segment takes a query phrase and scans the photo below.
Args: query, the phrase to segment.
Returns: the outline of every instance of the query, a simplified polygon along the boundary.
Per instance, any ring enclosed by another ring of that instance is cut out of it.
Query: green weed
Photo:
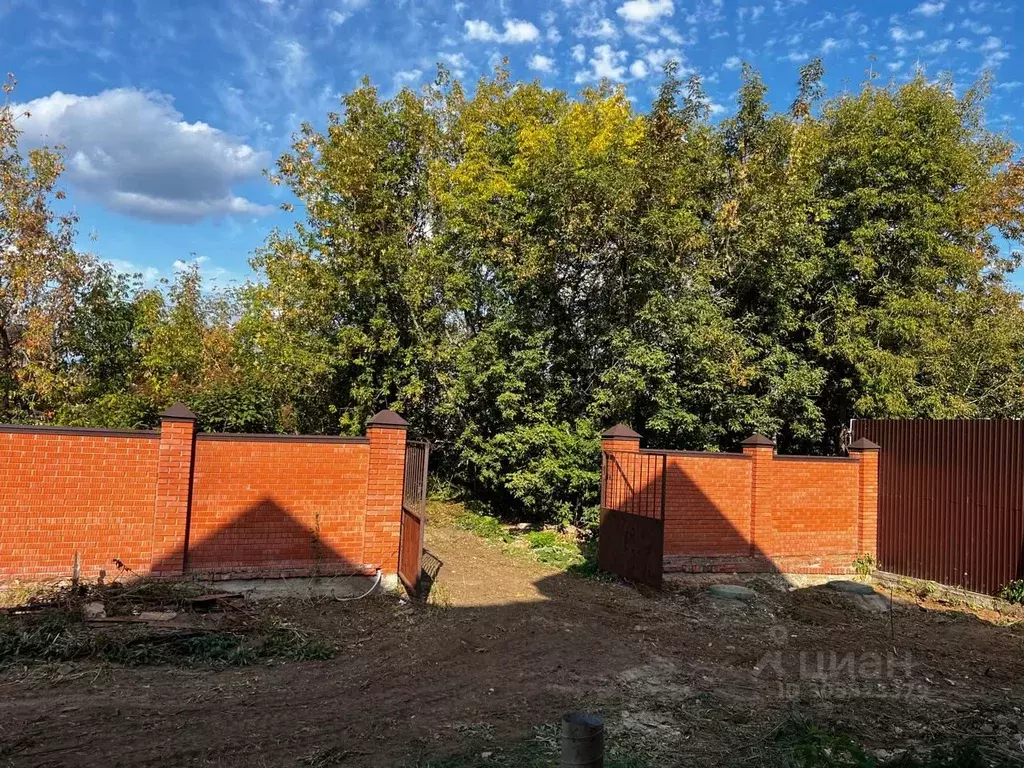
[[[999,593],[999,597],[1004,600],[1014,603],[1020,604],[1024,604],[1024,579],[1019,579],[1010,582],[1003,586]]]
[[[463,508],[454,518],[456,526],[492,542],[501,544],[505,553],[516,556],[526,556],[537,562],[580,575],[596,573],[596,549],[582,545],[575,536],[550,529],[521,532],[511,528],[493,516]],[[589,555],[593,555],[593,562],[588,563]]]
[[[869,553],[863,553],[854,560],[853,564],[855,572],[858,578],[862,579],[866,579],[874,572],[876,565],[873,555]]]
[[[863,768],[983,768],[987,766],[1006,768],[1016,764],[1008,757],[987,754],[980,744],[970,741],[949,745],[938,745],[930,749],[904,753],[888,759],[880,759],[863,748],[853,736],[839,729],[823,727],[799,718],[790,718],[776,730],[772,743],[757,751],[756,764],[770,768]]]

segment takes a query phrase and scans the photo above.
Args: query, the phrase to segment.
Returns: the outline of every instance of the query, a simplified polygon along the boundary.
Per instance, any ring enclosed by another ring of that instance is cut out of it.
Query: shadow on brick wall
[[[264,576],[335,575],[350,574],[362,571],[362,563],[356,561],[354,553],[361,552],[362,527],[348,535],[353,536],[351,552],[340,552],[329,540],[329,533],[310,525],[269,497],[264,497],[224,524],[209,533],[201,530],[210,524],[191,519],[189,523],[189,540],[185,556],[185,573],[194,574]],[[174,571],[174,555],[169,556],[154,563],[154,573]],[[306,512],[301,517],[308,518],[310,513]]]
[[[606,454],[601,537],[601,559],[606,569],[636,581],[658,586],[662,572],[711,572],[848,574],[854,570],[862,539],[860,512],[860,462],[855,458],[769,456],[645,450],[634,452],[621,450]]]

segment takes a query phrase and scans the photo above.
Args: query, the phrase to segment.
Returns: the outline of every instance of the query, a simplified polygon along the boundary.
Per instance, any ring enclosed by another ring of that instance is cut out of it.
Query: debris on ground
[[[329,598],[299,596],[259,602],[222,597],[211,611],[195,610],[192,600],[215,592],[208,587],[124,586],[76,595],[74,622],[53,608],[0,617],[0,657],[12,653],[7,627],[20,626],[18,661],[0,665],[0,757],[20,765],[112,765],[130,755],[132,766],[183,765],[348,765],[413,768],[552,765],[557,760],[557,724],[565,711],[604,712],[619,766],[753,766],[830,765],[828,755],[841,755],[840,765],[877,766],[900,759],[907,765],[1017,765],[1024,752],[1024,628],[1003,615],[897,592],[892,595],[843,593],[811,579],[789,583],[780,576],[667,578],[664,593],[641,593],[626,583],[581,578],[500,548],[463,529],[429,523],[426,546],[442,564],[425,602],[402,603],[393,595],[342,604]],[[79,602],[102,600],[108,617],[141,618],[145,611],[176,612],[171,620],[84,626]],[[706,589],[713,581],[741,584],[757,593],[750,602],[716,598]],[[957,750],[975,761],[925,760]],[[39,598],[65,605],[63,593]]]

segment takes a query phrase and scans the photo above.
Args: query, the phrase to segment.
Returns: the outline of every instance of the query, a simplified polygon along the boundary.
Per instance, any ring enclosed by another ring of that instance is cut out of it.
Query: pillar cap
[[[627,440],[639,440],[641,435],[629,427],[620,423],[604,431],[601,435],[601,439],[612,440],[618,439]]]
[[[385,408],[370,418],[367,423],[368,427],[402,429],[408,429],[409,423],[397,413]]]
[[[197,420],[196,415],[179,400],[159,414],[162,421],[178,421],[180,422],[189,421],[193,422]]]
[[[741,445],[747,447],[774,447],[775,445],[774,441],[767,437],[759,433],[756,433],[741,442]]]
[[[850,451],[858,452],[869,451],[880,451],[880,446],[872,441],[868,440],[867,438],[861,437],[850,445],[848,449]]]

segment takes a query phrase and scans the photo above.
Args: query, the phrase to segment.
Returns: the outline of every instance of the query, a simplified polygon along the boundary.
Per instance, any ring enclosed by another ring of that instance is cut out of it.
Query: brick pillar
[[[635,498],[640,489],[635,486],[640,474],[638,461],[629,459],[631,454],[639,454],[641,435],[624,424],[618,424],[603,432],[601,436],[601,445],[603,454],[609,454],[609,459],[602,456],[601,507],[613,509],[620,509],[631,500]],[[605,466],[606,462],[611,462],[613,466]]]
[[[408,424],[401,416],[389,410],[382,410],[368,421],[367,436],[370,441],[370,450],[366,513],[364,535],[364,563],[380,568],[385,575],[397,574],[404,479],[405,453]]]
[[[851,456],[858,459],[859,485],[858,530],[858,553],[877,556],[878,494],[878,462],[880,446],[865,438],[860,438],[848,447]]]
[[[744,454],[752,457],[751,519],[750,532],[750,555],[754,557],[761,556],[770,558],[773,551],[772,507],[772,463],[776,446],[771,439],[759,434],[755,434],[741,443]]]
[[[192,482],[196,415],[181,403],[176,403],[161,414],[161,428],[152,545],[151,573],[155,576],[181,576],[185,569]]]

